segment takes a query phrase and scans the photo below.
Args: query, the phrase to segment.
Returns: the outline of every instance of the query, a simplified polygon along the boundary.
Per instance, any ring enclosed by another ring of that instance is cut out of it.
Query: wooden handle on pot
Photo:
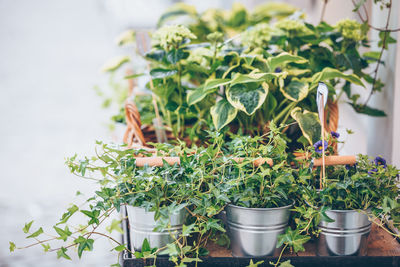
[[[146,166],[144,165],[152,166],[156,166],[158,167],[163,166],[163,160],[167,162],[170,165],[176,164],[180,164],[180,158],[178,157],[162,157],[155,156],[151,157],[136,157],[136,166],[141,167]],[[257,166],[267,163],[272,167],[273,163],[272,159],[266,158],[260,158],[254,160],[254,165]],[[235,162],[240,162],[244,161],[245,158],[234,158]]]
[[[146,165],[151,166],[156,166],[158,167],[163,166],[163,159],[170,165],[176,164],[180,164],[180,157],[162,157],[154,156],[152,157],[136,157],[136,166],[141,167]],[[325,157],[325,165],[354,165],[356,162],[356,156],[352,155],[347,156],[329,156]],[[257,166],[267,163],[271,166],[273,165],[272,159],[266,158],[259,158],[254,160],[254,165]],[[314,159],[314,166],[322,166],[322,159]],[[245,158],[234,158],[234,160],[238,162],[242,162]]]
[[[347,155],[349,156],[326,156],[325,159],[325,164],[326,166],[331,165],[354,165],[356,162],[356,156],[352,155]],[[314,166],[322,166],[322,158],[318,159],[314,159]]]

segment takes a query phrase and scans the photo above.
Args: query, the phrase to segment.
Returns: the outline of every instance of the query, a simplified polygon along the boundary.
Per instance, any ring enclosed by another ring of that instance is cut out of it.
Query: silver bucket
[[[328,210],[326,212],[327,216],[336,221],[330,223],[322,221],[319,225],[320,232],[318,240],[317,250],[317,254],[321,256],[348,256],[352,255],[359,256],[363,256],[367,255],[368,236],[371,230],[371,223],[368,219],[368,215],[364,213],[361,213],[355,210]]]
[[[156,227],[156,222],[154,219],[155,212],[147,212],[144,208],[129,206],[127,206],[127,211],[130,230],[130,235],[131,245],[135,251],[141,251],[142,245],[145,238],[149,241],[151,248],[161,248],[165,246],[170,243],[174,242],[173,236],[177,237],[182,230],[182,226],[185,220],[187,214],[185,209],[180,210],[178,214],[169,216],[170,227],[161,232],[156,232],[152,230]]]
[[[258,257],[274,255],[278,236],[284,232],[288,224],[291,205],[275,208],[245,208],[229,204],[226,208],[226,216],[229,236],[231,240],[232,255],[235,257],[244,257],[249,256],[254,257]]]

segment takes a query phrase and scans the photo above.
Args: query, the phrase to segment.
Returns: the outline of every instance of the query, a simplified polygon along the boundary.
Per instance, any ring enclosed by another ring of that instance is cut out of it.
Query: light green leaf
[[[28,233],[32,224],[34,221],[33,220],[30,222],[25,224],[23,228],[23,232],[26,233]]]
[[[167,69],[155,68],[156,69],[152,69],[150,72],[151,77],[155,79],[161,79],[172,76],[173,75],[177,73],[177,70],[171,70]]]
[[[182,230],[182,235],[184,236],[188,236],[194,231],[192,231],[195,226],[196,226],[193,222],[193,224],[187,225],[183,225]]]
[[[239,73],[235,75],[231,82],[231,86],[233,86],[237,84],[241,84],[259,82],[268,82],[276,78],[281,76],[281,74],[269,73],[257,73],[243,74]]]
[[[51,248],[49,244],[41,244],[44,249],[45,252],[48,252],[50,249]]]
[[[296,78],[293,78],[290,83],[286,86],[281,87],[280,90],[285,97],[292,101],[298,102],[304,99],[308,94],[309,88],[309,84],[300,80]]]
[[[163,14],[162,14],[157,23],[157,27],[159,27],[169,20],[176,18],[176,17],[186,15],[196,19],[197,15],[197,12],[194,6],[183,3],[178,3],[170,8]]]
[[[120,56],[112,59],[105,64],[102,69],[103,72],[111,72],[115,71],[119,68],[126,63],[130,61],[130,58],[127,56]]]
[[[261,261],[256,262],[255,264],[251,258],[249,265],[246,266],[249,267],[257,267],[262,264],[265,262],[263,260]]]
[[[337,78],[345,79],[346,80],[354,84],[359,85],[365,87],[363,83],[357,75],[353,74],[345,74],[336,69],[335,69],[327,67],[322,70],[322,71],[317,73],[313,75],[312,79],[313,87],[317,86],[317,82],[322,82]]]
[[[106,227],[106,230],[110,233],[115,230],[116,231],[122,234],[124,233],[121,227],[120,228],[121,222],[121,220],[119,220],[113,219],[113,220],[110,225]]]
[[[251,84],[237,84],[231,87],[226,90],[227,99],[232,106],[244,112],[248,115],[252,115],[264,102],[268,93],[268,84],[264,82],[261,86],[255,82]]]
[[[236,117],[237,113],[237,109],[234,108],[227,100],[223,99],[219,101],[212,107],[211,107],[210,111],[214,125],[218,131],[219,130],[223,128],[223,127],[229,123]]]
[[[216,91],[216,88],[215,90],[211,89],[206,91],[205,92],[204,87],[199,87],[194,90],[190,91],[187,96],[187,102],[189,106],[193,105],[201,101],[202,100],[209,94]]]
[[[204,87],[204,91],[207,91],[214,88],[226,85],[232,82],[231,81],[230,79],[210,79],[212,80],[207,80]]]
[[[277,248],[283,246],[281,245],[286,244],[293,248],[294,252],[304,251],[305,250],[303,244],[307,242],[310,238],[310,236],[305,235],[301,235],[297,230],[293,230],[289,227],[288,227],[285,233],[280,235],[278,238],[277,247]]]
[[[307,111],[301,112],[301,107],[297,107],[292,110],[291,114],[292,118],[296,120],[302,132],[304,137],[308,140],[311,145],[320,140],[321,136],[321,125],[317,113]]]
[[[291,264],[291,260],[286,260],[288,261],[285,261],[281,263],[280,264],[278,267],[295,267],[295,266]]]
[[[71,259],[66,253],[67,249],[63,247],[61,247],[57,252],[57,258],[61,258],[62,257],[66,259],[71,260]]]
[[[267,63],[271,72],[275,71],[275,69],[289,63],[296,63],[300,64],[309,62],[308,61],[308,60],[300,56],[298,56],[292,55],[286,52],[283,52],[279,54],[279,55],[271,57],[267,59]]]
[[[118,246],[113,249],[114,250],[118,252],[120,252],[126,249],[125,245],[122,244]]]
[[[26,237],[29,238],[33,238],[38,236],[43,233],[43,230],[41,226],[37,231]]]
[[[135,31],[133,30],[127,30],[122,33],[117,37],[116,42],[119,46],[124,46],[122,45],[130,44],[135,42]]]
[[[10,252],[16,251],[15,250],[16,246],[15,243],[14,243],[10,241],[9,242],[9,248]]]

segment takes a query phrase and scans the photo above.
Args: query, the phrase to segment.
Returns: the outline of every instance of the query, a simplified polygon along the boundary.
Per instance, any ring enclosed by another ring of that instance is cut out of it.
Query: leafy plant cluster
[[[314,168],[308,159],[297,160],[292,154],[287,152],[287,142],[277,126],[271,122],[269,133],[263,136],[255,137],[231,134],[228,139],[220,132],[209,132],[208,145],[187,147],[183,142],[175,146],[168,144],[155,144],[157,151],[155,155],[179,157],[180,164],[169,165],[165,160],[163,166],[152,166],[137,167],[136,162],[137,157],[153,157],[147,150],[134,150],[98,142],[99,149],[94,157],[79,159],[75,156],[68,159],[67,163],[72,173],[82,177],[96,180],[100,187],[91,198],[87,199],[86,205],[72,205],[62,216],[59,222],[53,226],[56,236],[48,239],[40,238],[46,233],[41,227],[35,231],[30,230],[33,222],[26,223],[23,230],[29,238],[34,238],[35,242],[27,246],[42,245],[45,251],[57,251],[57,256],[70,259],[68,253],[70,248],[77,248],[79,258],[84,251],[93,250],[94,236],[103,236],[115,243],[114,250],[120,253],[127,251],[139,258],[154,258],[154,262],[159,254],[168,254],[170,260],[178,266],[183,266],[191,262],[200,262],[202,257],[208,254],[207,245],[210,241],[222,246],[229,246],[229,239],[226,233],[225,226],[219,215],[228,204],[251,208],[269,208],[293,205],[290,226],[279,238],[277,247],[283,247],[282,252],[288,247],[295,252],[304,250],[303,244],[319,233],[318,225],[321,220],[332,221],[325,213],[330,209],[352,209],[367,213],[379,226],[384,227],[385,221],[391,219],[396,226],[400,221],[400,211],[398,170],[379,156],[373,162],[366,156],[360,155],[355,166],[327,166],[327,184],[320,189],[320,167]],[[182,229],[182,233],[175,237],[173,242],[161,248],[152,248],[145,239],[142,251],[129,251],[125,244],[120,243],[109,234],[113,231],[122,232],[119,220],[112,220],[107,228],[108,233],[100,232],[97,228],[108,221],[112,213],[119,212],[123,205],[141,207],[149,211],[154,211],[157,224],[154,231],[161,231],[169,228],[169,216],[185,209],[188,215]],[[303,152],[306,157],[319,159],[323,153],[329,154],[333,152],[331,148],[339,136],[332,132],[332,137],[328,138],[324,152],[319,145],[307,147]],[[87,218],[87,224],[76,227],[69,223],[70,217],[80,214]],[[63,240],[65,245],[59,247],[53,247],[52,241]],[[16,245],[10,241],[10,251],[16,249]]]
[[[360,95],[353,92],[351,84],[364,87],[368,84],[372,85],[374,91],[380,91],[384,84],[366,70],[372,64],[381,64],[380,53],[371,51],[361,54],[361,49],[369,47],[370,43],[367,38],[369,25],[346,19],[332,25],[322,22],[317,25],[312,25],[305,22],[295,8],[284,4],[268,4],[255,9],[252,15],[242,6],[236,4],[230,12],[212,9],[200,14],[191,6],[180,4],[172,8],[160,18],[159,28],[153,35],[152,50],[145,55],[145,59],[150,63],[150,81],[146,86],[154,95],[166,130],[171,131],[176,138],[188,138],[193,141],[198,141],[206,136],[205,130],[211,129],[257,135],[268,132],[270,120],[279,125],[297,123],[299,127],[283,129],[290,141],[313,144],[319,139],[320,128],[315,101],[316,88],[319,82],[325,82],[329,89],[330,102],[337,103],[344,93],[356,112],[374,116],[385,116],[383,111],[359,103]],[[380,46],[386,47],[394,40],[382,35]],[[185,22],[187,27],[180,25],[166,25],[177,20]],[[116,71],[122,64],[110,70]],[[293,144],[295,148],[300,146]]]

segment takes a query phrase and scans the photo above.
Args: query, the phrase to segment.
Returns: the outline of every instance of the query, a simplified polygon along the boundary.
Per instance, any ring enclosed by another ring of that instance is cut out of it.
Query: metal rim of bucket
[[[262,211],[275,210],[286,209],[292,207],[294,205],[295,201],[292,202],[294,203],[285,206],[270,208],[251,208],[243,207],[232,204],[228,204],[227,207],[229,207],[229,206],[234,208],[246,210],[250,210],[257,211],[257,210]]]

